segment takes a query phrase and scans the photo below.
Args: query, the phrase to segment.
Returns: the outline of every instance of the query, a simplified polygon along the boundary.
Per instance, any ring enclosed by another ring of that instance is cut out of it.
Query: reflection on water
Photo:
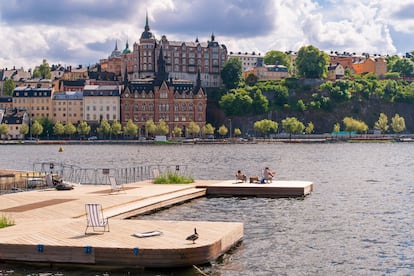
[[[241,169],[249,175],[256,175],[267,165],[277,171],[277,178],[285,180],[309,180],[315,183],[313,193],[304,199],[238,198],[202,198],[143,217],[147,219],[206,220],[213,221],[239,221],[244,223],[245,233],[243,243],[221,261],[206,268],[214,275],[366,275],[390,274],[405,275],[414,274],[414,235],[412,229],[414,222],[414,187],[413,182],[414,144],[409,143],[345,144],[316,144],[312,145],[290,144],[224,145],[130,146],[85,146],[81,145],[65,146],[64,153],[59,153],[57,146],[0,146],[3,156],[10,156],[11,160],[0,159],[0,168],[31,169],[32,163],[40,160],[53,159],[86,167],[124,167],[150,164],[187,165],[196,179],[232,179],[236,170]],[[191,268],[181,272],[151,271],[148,275],[169,275],[196,274],[195,270]],[[109,275],[127,275],[118,272]],[[77,271],[77,276],[87,272]]]

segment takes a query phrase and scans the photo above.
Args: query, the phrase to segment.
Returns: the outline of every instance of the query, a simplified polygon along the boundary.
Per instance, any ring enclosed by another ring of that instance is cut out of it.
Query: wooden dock
[[[247,196],[268,197],[272,197],[276,198],[281,197],[302,197],[310,194],[313,190],[313,183],[308,181],[282,181],[276,180],[269,183],[264,184],[256,183],[242,182],[234,180],[221,181],[223,182],[208,185],[206,190],[207,195],[218,196]]]
[[[53,189],[38,190],[0,195],[0,214],[7,216],[15,221],[15,225],[0,229],[0,260],[4,261],[106,266],[129,267],[176,267],[207,263],[213,261],[243,239],[243,224],[238,222],[171,221],[124,219],[209,194],[220,195],[234,195],[275,196],[278,192],[278,196],[293,196],[306,195],[312,191],[314,185],[310,182],[286,182],[276,181],[271,184],[236,183],[233,179],[226,181],[197,181],[192,184],[171,185],[153,184],[147,181],[124,185],[125,192],[111,193],[110,185],[77,185],[73,190],[61,191]],[[109,218],[110,232],[85,234],[86,223],[85,206],[88,202],[102,204],[104,216]],[[160,230],[162,235],[143,238],[137,238],[132,234]],[[194,244],[185,238],[192,233],[196,227],[199,237]]]

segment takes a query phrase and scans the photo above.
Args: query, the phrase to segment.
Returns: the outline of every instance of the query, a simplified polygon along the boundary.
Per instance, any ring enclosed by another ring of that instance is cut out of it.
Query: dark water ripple
[[[13,160],[0,159],[0,168],[30,169],[33,162],[49,158],[77,164],[84,167],[124,167],[145,164],[186,164],[196,179],[231,179],[237,169],[241,169],[249,175],[256,175],[267,165],[276,170],[278,179],[287,180],[310,180],[316,184],[312,194],[304,199],[277,199],[240,197],[236,198],[202,198],[144,217],[148,219],[230,221],[244,222],[245,237],[241,244],[210,267],[203,268],[213,275],[414,275],[414,144],[409,143],[321,144],[308,145],[302,144],[213,145],[143,146],[66,146],[63,154],[57,152],[57,146],[0,146],[3,155]],[[144,275],[195,275],[195,270],[184,270],[148,272]],[[78,275],[99,275],[77,270]],[[110,272],[110,275],[127,275],[120,273]]]

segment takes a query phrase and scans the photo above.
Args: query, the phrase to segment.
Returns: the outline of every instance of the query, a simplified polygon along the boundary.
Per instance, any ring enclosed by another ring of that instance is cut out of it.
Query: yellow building
[[[52,119],[54,123],[58,121],[64,124],[71,123],[76,125],[83,120],[83,91],[66,91],[64,92],[56,92],[53,94],[52,103],[53,116]]]
[[[51,119],[53,87],[46,88],[38,87],[28,86],[26,87],[15,87],[13,94],[13,108],[20,109],[24,109],[28,112],[31,123],[34,118],[46,118]]]
[[[353,64],[353,68],[356,74],[361,74],[372,73],[376,75],[381,76],[385,75],[387,72],[387,65],[384,57],[377,57],[373,56],[375,57],[362,57],[356,60],[357,61]]]
[[[258,66],[244,72],[243,75],[245,79],[249,73],[252,73],[258,77],[258,80],[262,81],[269,80],[278,80],[283,79],[289,77],[288,67],[281,65],[267,65],[263,66]]]

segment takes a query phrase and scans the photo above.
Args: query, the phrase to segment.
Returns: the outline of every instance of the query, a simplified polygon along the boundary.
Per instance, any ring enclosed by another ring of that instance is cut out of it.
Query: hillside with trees
[[[400,77],[412,77],[414,68],[412,59],[406,58],[390,58],[388,65],[388,74],[381,78],[373,74],[355,75],[347,71],[345,78],[334,81],[325,80],[328,61],[327,55],[312,46],[306,46],[299,50],[296,62],[297,77],[274,81],[255,81],[251,77],[249,81],[241,80],[235,88],[234,84],[238,77],[232,77],[229,81],[232,85],[226,85],[227,89],[222,90],[216,98],[216,105],[224,111],[222,121],[232,120],[233,126],[241,129],[242,133],[255,131],[255,122],[266,119],[282,124],[285,119],[294,118],[303,124],[303,132],[308,124],[312,124],[312,133],[329,133],[335,130],[344,131],[357,127],[358,131],[362,133],[375,130],[388,133],[414,132],[414,83]],[[390,127],[394,118],[403,120],[404,129]],[[283,57],[273,51],[270,57],[271,62],[283,62]],[[237,67],[242,65],[232,61],[224,66]],[[227,71],[238,72],[240,68],[233,68]],[[384,124],[384,118],[387,118],[389,129]],[[283,131],[280,127],[275,133]],[[382,127],[378,122],[382,120]],[[223,80],[226,84],[225,75]]]

